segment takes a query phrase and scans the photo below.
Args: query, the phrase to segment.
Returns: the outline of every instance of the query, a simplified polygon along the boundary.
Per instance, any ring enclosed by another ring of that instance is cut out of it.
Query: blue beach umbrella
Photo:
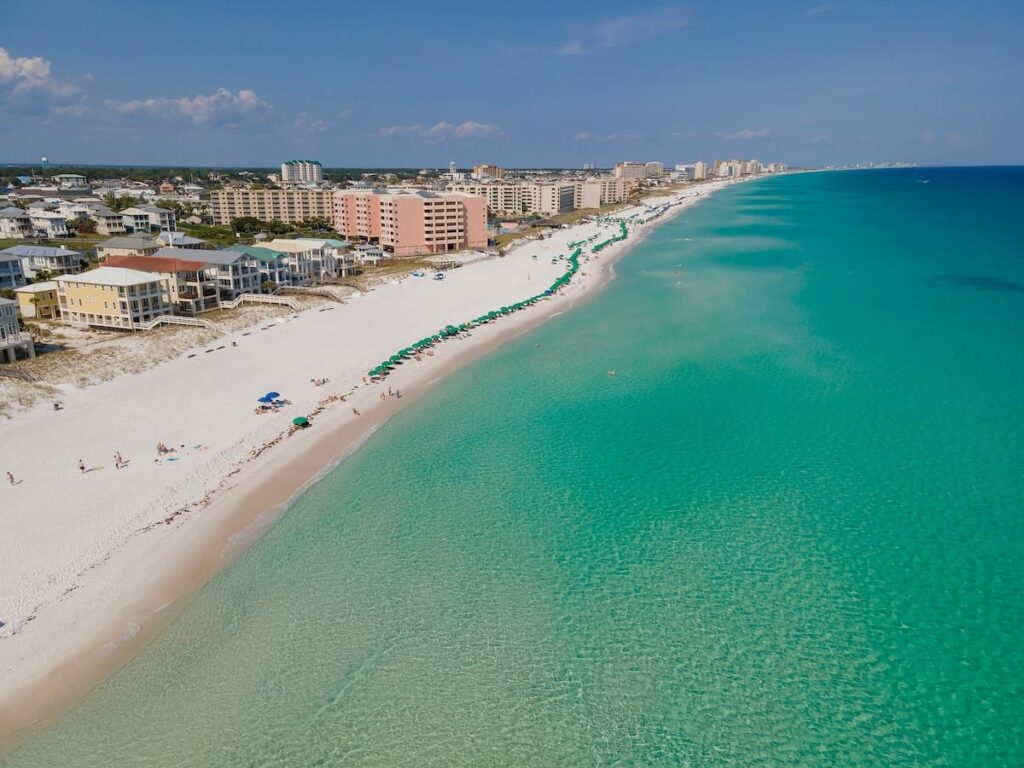
[[[280,393],[272,391],[266,394],[266,397],[273,399],[280,397]]]
[[[273,402],[274,398],[269,396],[264,396],[260,398],[258,398],[258,402],[265,403],[269,403]]]

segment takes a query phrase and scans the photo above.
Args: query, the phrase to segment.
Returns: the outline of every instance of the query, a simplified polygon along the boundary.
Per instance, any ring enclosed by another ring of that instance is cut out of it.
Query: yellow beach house
[[[103,267],[77,275],[65,275],[57,278],[60,309],[63,321],[73,324],[113,329],[136,330],[138,326],[163,315],[172,314],[170,290],[167,279],[157,274],[119,267]]]
[[[18,303],[18,309],[22,317],[26,319],[56,319],[60,317],[60,307],[58,293],[58,284],[54,281],[46,281],[28,285],[14,290]]]

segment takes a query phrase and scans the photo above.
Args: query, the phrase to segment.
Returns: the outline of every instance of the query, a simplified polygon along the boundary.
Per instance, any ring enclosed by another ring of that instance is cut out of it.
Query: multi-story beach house
[[[148,212],[144,211],[137,207],[130,207],[121,211],[120,213],[125,231],[130,234],[143,235],[148,235],[151,231],[150,217]]]
[[[295,240],[278,239],[265,243],[266,247],[283,254],[289,275],[285,284],[300,286],[321,277],[322,259],[322,254],[319,248],[309,243],[303,243]]]
[[[291,285],[291,274],[288,262],[289,257],[286,253],[276,250],[270,246],[255,246],[233,245],[225,250],[243,254],[255,262],[259,273],[259,281],[261,289],[264,282],[272,282],[276,286]]]
[[[335,239],[325,238],[309,238],[302,237],[294,238],[296,242],[312,244],[321,250],[321,276],[339,277],[346,276],[354,265],[354,259],[351,249],[351,243]]]
[[[383,250],[379,245],[367,244],[357,244],[354,249],[354,256],[357,263],[361,265],[371,265],[376,266],[386,256]]]
[[[97,259],[101,261],[113,256],[142,255],[150,255],[156,253],[164,245],[158,240],[151,240],[140,237],[115,237],[97,244],[95,248]]]
[[[60,319],[60,307],[56,281],[47,281],[30,284],[15,290],[19,311],[22,317],[28,319]]]
[[[110,236],[124,234],[126,233],[123,216],[120,212],[116,212],[104,207],[95,207],[90,209],[89,217],[96,223],[97,232],[101,234]]]
[[[149,234],[152,230],[167,231],[176,231],[176,220],[174,212],[154,205],[145,204],[124,209],[121,213],[124,226],[127,232],[138,234]]]
[[[42,209],[29,210],[30,219],[35,235],[46,238],[68,237],[69,233],[65,217],[61,214],[53,211]]]
[[[192,250],[164,247],[155,253],[154,257],[170,258],[182,260],[201,260],[209,264],[213,271],[220,298],[231,300],[244,293],[258,293],[260,289],[260,271],[258,262],[244,253],[228,250],[207,250],[200,252]]]
[[[18,302],[0,297],[0,360],[12,363],[16,361],[16,352],[20,347],[30,359],[35,356],[34,342],[30,334],[21,331],[17,314]]]
[[[172,210],[149,204],[138,205],[138,209],[144,211],[149,214],[151,227],[163,231],[176,231],[176,214]]]
[[[13,206],[0,210],[0,238],[9,239],[22,239],[31,237],[35,234],[30,216],[27,211]]]
[[[92,202],[94,206],[101,201],[78,198],[72,199],[64,199],[59,202],[57,206],[57,210],[65,219],[65,221],[76,219],[88,219],[91,208],[87,203]]]
[[[118,267],[102,266],[94,270],[76,275],[65,275],[57,278],[61,314],[63,321],[79,325],[122,330],[135,330],[139,325],[172,312],[170,289],[166,279],[153,273]]]
[[[0,255],[12,256],[21,260],[22,270],[27,279],[35,279],[40,272],[44,272],[54,275],[80,272],[82,268],[82,258],[80,252],[63,248],[39,246],[19,245],[0,251]]]
[[[78,174],[56,174],[54,179],[62,190],[75,190],[88,189],[88,182],[86,177]]]
[[[220,308],[220,294],[217,268],[199,257],[197,251],[189,251],[189,259],[156,255],[150,256],[116,256],[108,258],[104,265],[150,273],[167,281],[174,314],[192,316]]]
[[[18,256],[0,252],[0,289],[15,289],[24,286],[26,282],[21,258]]]

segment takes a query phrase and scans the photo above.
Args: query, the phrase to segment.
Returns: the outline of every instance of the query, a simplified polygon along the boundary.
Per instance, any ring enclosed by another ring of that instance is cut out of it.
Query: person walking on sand
[[[83,460],[79,459],[77,465],[80,471],[80,474],[84,474],[86,470],[86,468]]]
[[[119,469],[123,468],[124,464],[124,461],[119,451],[116,451],[114,455],[115,465],[116,468]]]
[[[10,485],[13,486],[16,484],[15,479],[12,473],[8,471],[6,474],[8,480]]]

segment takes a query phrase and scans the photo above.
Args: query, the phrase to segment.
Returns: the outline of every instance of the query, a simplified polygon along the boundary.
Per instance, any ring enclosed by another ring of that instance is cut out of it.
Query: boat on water
[[[418,270],[414,270],[411,274],[415,277],[423,277],[424,275],[423,271]]]
[[[445,276],[443,272],[438,272],[434,274],[433,279],[436,280],[441,280],[445,279]]]

